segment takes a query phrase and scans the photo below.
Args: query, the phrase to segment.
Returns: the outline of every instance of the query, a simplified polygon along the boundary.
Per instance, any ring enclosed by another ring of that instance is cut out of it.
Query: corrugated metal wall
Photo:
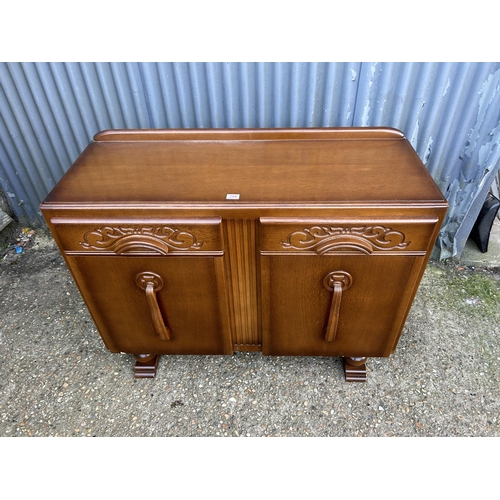
[[[383,125],[399,128],[404,132],[449,201],[451,206],[438,242],[438,254],[442,258],[460,254],[473,224],[500,165],[500,63],[358,63],[0,63],[0,187],[6,195],[17,218],[26,223],[35,224],[43,221],[37,206],[84,148],[98,130],[112,128],[189,128],[370,126]]]

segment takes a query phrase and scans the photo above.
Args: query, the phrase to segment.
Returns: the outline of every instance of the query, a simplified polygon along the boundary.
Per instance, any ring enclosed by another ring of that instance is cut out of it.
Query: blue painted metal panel
[[[438,241],[438,255],[442,258],[460,254],[473,223],[500,166],[500,63],[260,63],[0,63],[0,187],[6,194],[16,217],[28,224],[42,223],[38,205],[88,143],[97,131],[109,128],[198,128],[271,127],[391,126],[403,130],[450,203],[450,208]]]

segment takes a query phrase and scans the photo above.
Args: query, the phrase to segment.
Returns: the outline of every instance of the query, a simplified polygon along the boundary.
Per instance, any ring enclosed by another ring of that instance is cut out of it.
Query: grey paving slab
[[[500,220],[496,217],[492,226],[489,238],[487,252],[482,253],[474,242],[470,238],[467,242],[459,260],[462,264],[483,267],[500,267]]]

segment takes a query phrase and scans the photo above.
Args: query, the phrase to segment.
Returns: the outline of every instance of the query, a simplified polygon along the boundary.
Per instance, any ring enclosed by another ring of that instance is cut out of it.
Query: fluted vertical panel
[[[256,237],[257,220],[224,220],[226,259],[226,270],[228,277],[228,294],[233,345],[235,351],[246,351],[259,350],[261,345],[259,322],[259,306],[257,286]]]

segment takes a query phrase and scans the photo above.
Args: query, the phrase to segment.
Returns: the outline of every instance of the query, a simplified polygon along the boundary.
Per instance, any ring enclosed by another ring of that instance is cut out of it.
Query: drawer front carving
[[[194,253],[199,254],[221,255],[223,250],[221,232],[221,218],[216,218],[156,220],[144,222],[133,220],[81,220],[61,218],[51,219],[61,245],[67,254],[130,255],[161,255]]]
[[[386,220],[382,221],[368,220],[335,220],[281,219],[261,218],[261,231],[260,248],[262,253],[274,253],[298,254],[309,253],[319,255],[338,253],[360,253],[364,254],[385,253],[425,253],[429,244],[429,240],[435,228],[438,219],[414,220]]]

